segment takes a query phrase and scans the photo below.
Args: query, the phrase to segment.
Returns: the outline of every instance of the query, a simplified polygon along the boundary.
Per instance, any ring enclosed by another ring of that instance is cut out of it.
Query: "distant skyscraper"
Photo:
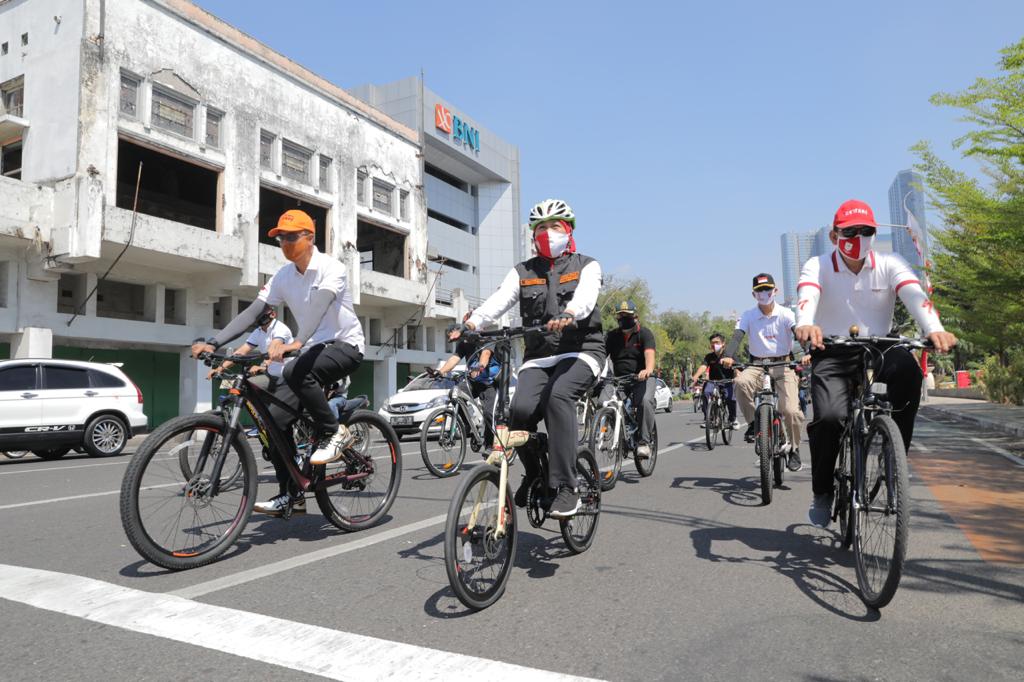
[[[808,232],[791,232],[782,234],[780,240],[782,256],[782,290],[784,297],[784,305],[790,306],[795,304],[797,300],[796,290],[801,269],[806,261],[813,256],[821,255],[827,252],[831,247],[828,237],[828,227]]]
[[[928,232],[925,211],[925,196],[922,188],[923,180],[919,173],[909,170],[903,170],[898,173],[890,186],[888,194],[890,222],[895,225],[908,225],[907,208],[912,212],[920,229],[919,244],[923,252],[927,254],[928,244]],[[922,258],[915,246],[908,230],[904,228],[892,228],[892,251],[904,257],[915,269],[924,265]]]

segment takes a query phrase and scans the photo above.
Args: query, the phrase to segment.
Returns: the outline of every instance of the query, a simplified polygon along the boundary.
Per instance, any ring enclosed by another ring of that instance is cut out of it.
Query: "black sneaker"
[[[517,507],[522,508],[526,507],[530,488],[533,482],[533,478],[524,476],[520,485],[517,489],[514,495],[514,502]]]
[[[560,519],[569,518],[575,515],[580,509],[580,499],[578,494],[571,488],[563,485],[559,487],[557,495],[551,505],[548,515],[553,518]]]
[[[821,528],[827,528],[830,523],[833,503],[834,499],[832,494],[814,495],[808,513],[809,521],[815,526]]]
[[[790,450],[789,455],[788,453],[787,468],[793,472],[799,472],[802,468],[802,462],[799,454],[799,450],[794,448]]]
[[[756,433],[757,427],[756,423],[752,421],[748,426],[744,434],[744,438],[745,442],[749,443],[753,443],[756,438]]]

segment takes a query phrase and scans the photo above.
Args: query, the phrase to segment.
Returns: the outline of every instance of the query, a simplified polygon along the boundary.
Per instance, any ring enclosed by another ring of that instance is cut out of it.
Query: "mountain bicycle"
[[[712,394],[707,400],[707,415],[705,421],[705,438],[708,449],[713,450],[718,440],[720,433],[723,444],[729,445],[732,437],[732,425],[728,418],[728,411],[722,386],[733,383],[732,379],[726,380],[708,380],[713,386]]]
[[[737,364],[733,366],[739,371],[751,367],[762,369],[762,387],[755,396],[754,421],[756,426],[755,451],[759,458],[761,494],[762,504],[767,505],[772,502],[773,488],[782,486],[786,467],[787,453],[782,451],[782,446],[788,440],[778,407],[778,395],[775,383],[775,378],[770,370],[776,367],[787,367],[793,370],[798,364],[787,359],[779,361],[753,361],[743,365]]]
[[[257,492],[258,469],[240,421],[243,404],[254,415],[261,440],[270,444],[271,457],[280,457],[293,485],[303,492],[313,492],[321,512],[332,524],[345,531],[363,530],[379,523],[391,507],[399,487],[402,462],[398,437],[388,422],[375,412],[359,409],[346,420],[354,440],[337,461],[324,465],[312,465],[309,459],[316,446],[317,427],[309,415],[295,409],[250,380],[250,368],[263,362],[267,355],[260,353],[239,356],[206,352],[199,357],[212,367],[229,360],[234,365],[222,375],[229,379],[230,409],[177,417],[164,423],[146,438],[132,458],[123,479],[120,496],[120,517],[125,532],[134,549],[151,563],[173,570],[191,569],[213,562],[236,541],[250,518]],[[296,420],[293,432],[299,439],[294,443],[272,419],[268,409],[271,402]],[[290,519],[294,499],[285,507],[282,518]],[[188,478],[181,461],[184,455],[188,464]],[[233,477],[236,467],[241,469],[241,476]]]
[[[444,478],[456,475],[463,465],[468,441],[473,452],[478,452],[486,446],[484,435],[484,419],[487,419],[477,399],[473,398],[467,387],[470,376],[468,372],[454,372],[450,375],[454,382],[449,390],[447,404],[432,412],[423,422],[420,437],[420,453],[425,466],[435,477]],[[437,427],[437,450],[431,452],[429,439],[432,427]]]
[[[694,413],[700,413],[703,399],[703,381],[693,386],[691,396],[693,404],[693,409]]]
[[[832,520],[838,522],[842,547],[846,549],[853,545],[857,578],[862,600],[872,608],[882,608],[890,602],[899,586],[909,537],[910,496],[906,453],[901,434],[892,416],[893,406],[887,399],[887,385],[872,381],[884,366],[885,356],[892,348],[929,349],[933,345],[926,339],[899,337],[858,337],[856,327],[852,327],[848,337],[834,336],[824,338],[824,346],[859,348],[860,379],[854,383],[835,471],[836,492]]]
[[[508,472],[512,454],[523,447],[538,458],[541,471],[530,487],[526,505],[527,519],[533,527],[540,527],[548,517],[547,513],[555,494],[547,488],[548,473],[547,440],[546,435],[525,431],[510,431],[508,427],[508,388],[511,372],[502,372],[498,380],[499,386],[494,413],[495,432],[494,447],[485,464],[474,467],[461,482],[450,503],[444,533],[444,561],[449,582],[457,598],[470,609],[478,610],[490,606],[503,595],[515,557],[517,538],[517,519]],[[561,535],[572,553],[581,553],[590,547],[595,537],[601,508],[601,491],[596,463],[592,454],[582,447],[576,457],[577,486],[582,506],[574,517],[559,520]],[[511,367],[512,341],[532,332],[545,332],[546,326],[506,328],[491,332],[463,332],[476,336],[495,340],[493,354],[502,367]]]
[[[576,405],[578,433],[578,444],[582,446],[589,442],[595,415],[600,406],[595,390],[588,390],[580,399]]]
[[[604,379],[603,383],[613,386],[613,393],[594,417],[594,427],[590,436],[589,447],[598,463],[601,486],[603,491],[611,490],[615,485],[625,457],[633,457],[638,473],[645,478],[652,474],[656,464],[658,447],[657,424],[653,425],[649,446],[651,450],[649,457],[636,454],[639,443],[640,425],[636,419],[631,397],[626,389],[638,380],[635,375]]]

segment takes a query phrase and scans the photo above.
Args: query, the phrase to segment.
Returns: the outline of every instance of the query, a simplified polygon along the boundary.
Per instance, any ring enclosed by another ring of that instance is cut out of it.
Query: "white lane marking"
[[[0,597],[53,612],[205,648],[337,680],[361,681],[393,679],[410,680],[584,680],[577,677],[311,625],[193,601],[172,595],[150,593],[78,576],[0,564]]]
[[[186,598],[194,598],[256,580],[322,560],[367,547],[410,533],[425,529],[445,522],[448,514],[442,514],[413,523],[365,536],[353,541],[329,547],[243,571],[169,592],[170,594]]]
[[[65,471],[73,469],[90,468],[119,465],[123,466],[129,464],[132,458],[131,456],[127,456],[124,460],[114,462],[76,465],[41,468],[34,468],[22,470],[6,472],[0,472],[0,476],[5,475],[54,471]],[[177,455],[153,459],[157,460],[177,458]]]
[[[120,494],[121,490],[116,490],[62,497],[19,503],[4,505],[0,505],[0,510],[12,509],[17,508],[47,504],[82,499]],[[181,486],[183,483],[170,483],[150,486],[146,486],[147,489],[161,488],[175,486]]]
[[[1016,455],[1001,447],[978,438],[974,437],[968,437],[975,443],[987,448],[1019,466],[1024,466],[1024,459]]]

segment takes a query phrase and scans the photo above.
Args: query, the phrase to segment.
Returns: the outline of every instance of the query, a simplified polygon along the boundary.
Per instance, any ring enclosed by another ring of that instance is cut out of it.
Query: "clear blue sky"
[[[1024,36],[1024,3],[1019,0],[944,0],[825,2],[820,0],[688,2],[365,2],[321,0],[198,0],[201,6],[342,87],[395,80],[425,71],[428,86],[492,130],[521,147],[523,217],[534,201],[549,197],[566,198],[577,212],[579,250],[599,258],[607,273],[643,276],[650,282],[658,309],[723,312],[750,306],[750,276],[765,269],[780,278],[779,234],[828,224],[838,203],[855,196],[871,203],[879,220],[888,221],[887,189],[896,172],[915,162],[908,148],[920,139],[930,139],[942,156],[955,159],[949,143],[966,130],[954,110],[935,108],[927,100],[936,91],[962,89],[980,75],[995,75],[999,49]]]

